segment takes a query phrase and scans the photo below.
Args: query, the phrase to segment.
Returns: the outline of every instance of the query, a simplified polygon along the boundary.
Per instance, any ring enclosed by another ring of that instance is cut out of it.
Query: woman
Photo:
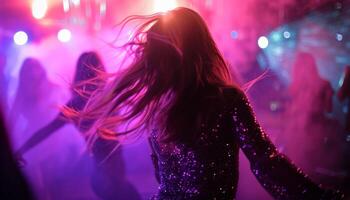
[[[336,179],[329,173],[322,173],[319,171],[337,171],[341,158],[341,149],[339,148],[342,141],[340,135],[337,134],[341,132],[340,126],[335,119],[326,115],[332,112],[332,99],[334,92],[330,82],[321,77],[318,70],[316,59],[311,53],[305,52],[297,52],[292,71],[292,80],[289,89],[291,100],[290,105],[288,105],[288,116],[290,120],[285,125],[287,129],[286,135],[293,135],[293,140],[286,138],[286,152],[294,162],[304,169],[314,180],[319,180],[323,182]]]
[[[86,103],[88,98],[87,96],[97,89],[101,83],[95,80],[94,82],[90,81],[90,84],[84,84],[86,80],[92,79],[97,76],[97,72],[105,70],[102,63],[96,53],[92,52],[88,52],[81,55],[78,61],[74,81],[74,87],[76,88],[73,92],[73,96],[66,105],[67,109],[72,109],[79,110],[83,109]],[[64,113],[60,112],[55,119],[45,126],[34,133],[17,151],[18,155],[22,155],[37,145],[42,142],[48,137],[56,131],[65,125],[69,121],[65,120]],[[87,129],[88,123],[85,127],[77,123],[75,124],[82,133]]]
[[[15,131],[21,133],[20,138],[36,129],[42,125],[42,121],[47,118],[51,117],[47,108],[51,106],[57,101],[58,95],[52,92],[58,89],[58,86],[50,82],[44,67],[40,61],[36,58],[28,57],[23,62],[20,69],[19,76],[19,80],[18,87],[12,107],[9,114],[10,123],[16,128]],[[23,118],[24,124],[19,120]],[[44,119],[38,120],[39,116]],[[16,138],[16,144],[19,140]]]
[[[160,184],[158,194],[153,198],[158,199],[233,199],[236,195],[238,176],[238,151],[240,147],[248,158],[253,172],[262,185],[277,199],[341,199],[341,195],[323,189],[314,183],[284,156],[280,154],[263,131],[257,122],[247,99],[242,90],[231,81],[228,67],[215,44],[203,19],[195,12],[187,8],[178,8],[163,14],[153,15],[137,29],[134,38],[127,45],[131,51],[134,61],[104,92],[91,98],[81,115],[82,119],[99,117],[90,132],[96,135],[123,140],[144,130],[150,130],[150,142],[154,152],[152,157],[156,167]],[[140,19],[140,17],[134,17],[127,20]]]
[[[73,96],[62,111],[55,119],[45,126],[35,132],[20,148],[17,153],[20,157],[34,147],[42,142],[59,129],[69,122],[66,118],[70,111],[79,111],[83,109],[90,95],[94,92],[103,87],[104,82],[100,80],[98,74],[104,73],[105,69],[98,55],[94,52],[86,52],[79,57],[75,74]],[[103,199],[140,199],[135,188],[126,180],[124,162],[122,158],[120,149],[114,151],[114,149],[118,144],[118,142],[99,138],[92,149],[93,153],[93,157],[95,164],[92,176],[92,186],[96,194]],[[91,119],[80,122],[73,120],[76,127],[83,133],[87,131],[94,120]]]

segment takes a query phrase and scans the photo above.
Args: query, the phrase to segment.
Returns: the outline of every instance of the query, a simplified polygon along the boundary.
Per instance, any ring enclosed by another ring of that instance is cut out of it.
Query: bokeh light
[[[48,6],[46,0],[34,0],[32,4],[32,14],[34,18],[38,19],[42,19],[45,15],[47,11]]]
[[[58,40],[62,42],[66,42],[70,41],[71,37],[71,33],[70,30],[66,29],[63,29],[59,30],[59,31],[57,35]]]
[[[336,34],[336,38],[338,41],[342,41],[343,39],[343,35],[339,33]]]
[[[288,39],[288,37],[289,39],[291,35],[289,31],[284,31],[283,34],[284,38]]]
[[[62,1],[63,5],[63,8],[64,12],[68,12],[70,8],[69,4],[69,0],[64,0]]]
[[[73,5],[78,6],[80,5],[80,0],[72,0],[71,3],[72,1]]]
[[[232,30],[230,34],[232,39],[238,39],[238,32],[233,30],[233,32]]]
[[[173,9],[177,7],[178,5],[177,0],[154,0],[154,11],[157,12],[165,12]]]
[[[19,31],[15,33],[13,37],[13,39],[15,43],[15,44],[20,45],[25,45],[27,43],[28,39],[28,35],[23,31]]]
[[[282,38],[280,32],[275,32],[271,34],[271,38],[274,42],[278,42],[281,41]]]
[[[260,38],[259,36],[258,42],[258,46],[263,49],[268,47],[269,43],[268,38],[265,36],[261,36]]]

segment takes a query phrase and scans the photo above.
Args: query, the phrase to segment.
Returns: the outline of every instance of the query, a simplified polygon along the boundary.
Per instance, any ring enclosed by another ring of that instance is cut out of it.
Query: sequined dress
[[[235,195],[237,190],[238,176],[238,170],[239,148],[241,148],[250,162],[251,170],[263,187],[276,199],[281,199],[285,200],[292,199],[342,199],[341,194],[329,190],[325,190],[310,180],[307,176],[282,154],[278,152],[276,148],[271,142],[257,122],[247,99],[244,94],[236,89],[224,89],[225,102],[215,106],[215,112],[207,122],[202,124],[199,136],[197,141],[190,145],[180,144],[182,143],[164,144],[157,142],[157,130],[155,129],[150,138],[151,146],[154,153],[152,156],[156,171],[157,178],[160,184],[158,194],[151,199],[173,200],[182,199],[208,199],[227,200],[235,199]]]

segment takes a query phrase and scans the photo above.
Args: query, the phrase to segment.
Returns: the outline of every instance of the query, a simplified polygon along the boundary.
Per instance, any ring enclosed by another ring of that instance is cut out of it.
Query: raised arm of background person
[[[22,155],[26,153],[28,151],[42,142],[46,139],[56,131],[61,128],[61,127],[67,123],[63,118],[62,114],[60,113],[55,119],[45,126],[38,130],[21,146],[16,153],[18,155]]]
[[[20,156],[26,153],[26,152],[45,140],[46,139],[56,131],[62,127],[68,122],[65,118],[63,113],[61,112],[60,112],[53,121],[52,121],[48,124],[37,131],[23,144],[17,152],[16,151],[17,156],[22,157]],[[84,105],[81,102],[83,101],[78,97],[73,97],[66,105],[65,107],[68,108],[75,110],[81,110]]]

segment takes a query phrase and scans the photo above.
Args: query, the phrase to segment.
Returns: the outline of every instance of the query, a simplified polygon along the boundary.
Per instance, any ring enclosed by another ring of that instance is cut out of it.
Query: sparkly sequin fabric
[[[325,190],[314,183],[284,156],[278,152],[257,122],[247,99],[245,95],[235,89],[224,89],[225,102],[216,108],[214,113],[207,122],[202,124],[198,140],[190,145],[180,144],[176,143],[170,144],[164,144],[157,142],[157,131],[155,130],[150,138],[151,146],[154,151],[152,158],[154,162],[156,171],[156,176],[160,184],[158,194],[151,199],[175,200],[180,199],[205,199],[230,200],[235,199],[235,195],[237,190],[238,176],[238,151],[240,147],[249,160],[251,165],[251,170],[262,185],[275,199],[299,199],[342,199],[341,195],[336,192]]]

